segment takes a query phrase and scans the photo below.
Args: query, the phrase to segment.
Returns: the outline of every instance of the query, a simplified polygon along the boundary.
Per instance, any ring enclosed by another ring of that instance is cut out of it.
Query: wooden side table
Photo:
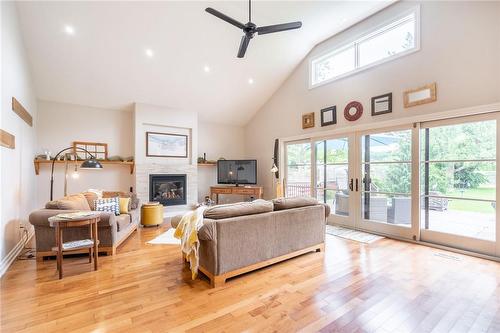
[[[55,228],[56,246],[51,249],[57,253],[57,267],[59,275],[59,279],[62,279],[63,273],[63,256],[64,252],[67,252],[84,249],[88,249],[89,253],[89,263],[92,263],[92,257],[94,257],[94,270],[98,270],[98,229],[97,225],[100,220],[100,214],[91,214],[86,216],[70,218],[64,218],[57,215],[49,218],[50,226]],[[86,239],[68,242],[64,243],[63,238],[63,229],[68,228],[87,226],[89,226],[89,233],[90,239]]]

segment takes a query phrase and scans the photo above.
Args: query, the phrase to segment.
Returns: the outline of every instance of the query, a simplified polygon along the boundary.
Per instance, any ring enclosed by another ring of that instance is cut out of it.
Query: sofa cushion
[[[48,209],[71,210],[82,210],[87,211],[91,210],[86,198],[83,194],[76,194],[74,195],[70,195],[60,199],[48,202],[44,207]]]
[[[119,200],[120,212],[121,214],[125,214],[129,213],[130,209],[130,198],[124,198],[120,197]]]
[[[274,205],[274,210],[276,211],[295,208],[310,206],[317,205],[319,204],[317,200],[317,199],[309,197],[296,197],[292,198],[281,198],[273,199],[272,202]]]
[[[96,199],[95,202],[95,210],[98,211],[111,212],[118,216],[119,214],[120,216],[120,207],[119,200],[118,196],[113,198],[108,198]]]
[[[119,232],[126,229],[131,222],[131,216],[128,214],[121,214],[117,216],[116,215],[117,231]]]
[[[89,205],[90,209],[91,210],[95,210],[95,200],[98,199],[98,195],[94,192],[83,192],[82,194],[86,199]]]
[[[115,197],[124,198],[132,198],[132,193],[129,193],[121,191],[103,191],[102,193],[102,197],[105,198],[111,198]],[[128,210],[135,209],[137,208],[137,205],[134,209],[132,206],[132,200],[129,200],[128,206]]]
[[[130,209],[133,210],[137,209],[139,206],[139,200],[136,193],[130,192]]]
[[[224,219],[234,217],[264,213],[273,211],[273,204],[272,202],[260,199],[258,199],[251,202],[243,202],[231,204],[220,205],[214,206],[205,210],[204,215],[205,218],[216,219]]]

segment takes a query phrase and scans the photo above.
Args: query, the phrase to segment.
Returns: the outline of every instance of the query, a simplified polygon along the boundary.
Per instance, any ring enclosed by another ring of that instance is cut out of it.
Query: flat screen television
[[[257,160],[217,160],[217,168],[218,184],[257,184]]]

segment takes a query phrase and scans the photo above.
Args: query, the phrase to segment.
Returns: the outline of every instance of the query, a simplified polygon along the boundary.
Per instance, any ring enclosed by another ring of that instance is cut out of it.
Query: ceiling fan
[[[300,21],[274,25],[258,27],[253,23],[251,21],[251,0],[249,0],[249,23],[244,24],[214,9],[209,7],[205,9],[205,11],[235,26],[243,30],[246,35],[242,36],[237,56],[239,58],[243,58],[245,54],[248,47],[250,41],[254,36],[255,32],[260,35],[301,28],[302,24]]]

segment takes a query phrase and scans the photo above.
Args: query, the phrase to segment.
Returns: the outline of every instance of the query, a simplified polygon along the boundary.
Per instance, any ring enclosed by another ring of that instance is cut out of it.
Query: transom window
[[[403,16],[399,16],[387,24],[380,28],[363,35],[352,42],[339,48],[332,50],[325,54],[316,57],[311,60],[310,67],[310,87],[312,88],[352,74],[365,69],[416,51],[419,49],[419,36],[418,32],[419,22],[418,7],[414,7],[410,12],[406,12]]]

